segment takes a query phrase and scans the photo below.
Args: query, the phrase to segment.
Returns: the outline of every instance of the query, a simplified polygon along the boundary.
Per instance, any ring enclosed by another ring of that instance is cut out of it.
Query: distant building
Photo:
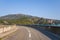
[[[51,24],[53,23],[53,20],[48,20],[48,23]]]

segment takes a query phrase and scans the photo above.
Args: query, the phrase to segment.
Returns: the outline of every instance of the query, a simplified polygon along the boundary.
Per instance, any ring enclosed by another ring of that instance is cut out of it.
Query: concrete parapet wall
[[[8,31],[12,30],[16,28],[16,25],[0,25],[0,34]]]

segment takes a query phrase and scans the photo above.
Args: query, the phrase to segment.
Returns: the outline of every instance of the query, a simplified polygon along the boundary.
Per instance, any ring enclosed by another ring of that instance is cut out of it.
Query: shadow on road
[[[35,26],[26,26],[29,27],[33,28],[41,32],[53,40],[60,40],[60,36],[57,35],[49,31],[44,29],[43,27]]]

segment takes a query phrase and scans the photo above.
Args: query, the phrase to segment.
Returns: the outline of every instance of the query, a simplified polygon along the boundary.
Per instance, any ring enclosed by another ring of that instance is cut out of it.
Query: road
[[[45,35],[39,31],[35,29],[29,27],[19,26],[18,25],[18,30],[15,32],[3,38],[2,40],[52,40],[49,38]]]

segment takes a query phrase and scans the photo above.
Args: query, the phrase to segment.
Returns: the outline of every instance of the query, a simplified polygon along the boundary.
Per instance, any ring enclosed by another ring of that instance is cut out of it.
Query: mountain
[[[19,19],[23,17],[26,17],[31,18],[33,16],[21,14],[11,14],[9,15],[8,15],[0,17],[0,19]]]
[[[54,24],[52,23],[56,24],[60,24],[60,20],[49,19],[43,18],[38,17],[29,15],[19,14],[11,14],[9,15],[8,15],[0,17],[0,23],[5,23],[2,21],[6,21],[10,23],[23,24],[23,23],[26,24]]]
[[[10,23],[18,23],[18,24],[22,23],[23,24],[24,23],[25,24],[29,23],[28,24],[32,23],[30,24],[34,24],[34,22],[38,21],[39,17],[32,16],[30,15],[18,14],[12,14],[8,15],[0,17],[1,22],[2,20],[5,21],[9,22]]]

